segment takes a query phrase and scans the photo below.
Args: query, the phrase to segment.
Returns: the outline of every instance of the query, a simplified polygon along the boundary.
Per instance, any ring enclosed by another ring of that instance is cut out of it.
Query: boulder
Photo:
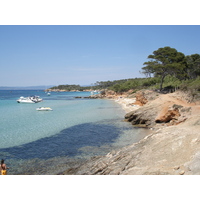
[[[158,115],[155,120],[156,123],[167,123],[171,121],[172,120],[178,120],[179,116],[181,115],[178,108],[173,106],[173,107],[168,108],[164,107]]]
[[[125,115],[125,121],[133,123],[131,124],[133,125],[142,125],[143,127],[146,126],[146,127],[155,125],[155,118],[160,108],[160,106],[148,105],[144,105],[146,106],[141,107],[138,109],[130,112]]]
[[[136,110],[130,112],[125,115],[125,121],[130,122],[134,125],[140,125],[144,126],[149,127],[153,126],[158,123],[167,123],[170,125],[175,125],[180,123],[186,120],[191,109],[190,107],[183,107],[182,105],[172,104],[172,102],[161,103],[163,102],[157,103],[150,102]]]

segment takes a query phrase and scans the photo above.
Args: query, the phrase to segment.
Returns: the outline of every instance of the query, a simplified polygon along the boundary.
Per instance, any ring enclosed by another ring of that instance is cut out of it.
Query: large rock
[[[125,117],[125,121],[130,122],[134,125],[151,126],[155,125],[155,118],[158,112],[160,106],[155,106],[157,107],[150,105],[146,105],[136,110],[126,114]]]
[[[156,123],[167,123],[171,121],[171,120],[176,121],[174,120],[178,120],[178,119],[181,115],[179,109],[180,108],[184,107],[183,106],[179,106],[175,104],[171,107],[164,107],[159,113],[155,120]]]
[[[147,103],[146,103],[138,109],[126,114],[125,117],[125,121],[130,122],[134,125],[140,125],[150,127],[148,126],[153,126],[157,123],[170,123],[170,125],[178,124],[186,120],[189,114],[191,114],[191,107],[186,103],[180,99],[179,99],[173,94],[167,94],[169,95],[161,94],[157,94],[149,92],[143,92],[143,94],[148,101]]]

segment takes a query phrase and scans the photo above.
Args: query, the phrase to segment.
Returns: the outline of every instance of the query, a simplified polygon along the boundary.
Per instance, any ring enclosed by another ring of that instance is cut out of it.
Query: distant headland
[[[44,90],[48,88],[53,87],[53,85],[49,85],[47,86],[41,85],[43,86],[16,86],[18,87],[12,86],[0,86],[0,90]]]

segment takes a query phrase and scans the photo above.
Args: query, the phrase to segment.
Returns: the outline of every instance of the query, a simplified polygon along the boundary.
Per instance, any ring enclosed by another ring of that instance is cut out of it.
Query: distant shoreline
[[[53,87],[51,86],[47,86],[41,85],[43,86],[16,86],[18,87],[12,86],[0,86],[0,90],[45,90],[50,87]]]

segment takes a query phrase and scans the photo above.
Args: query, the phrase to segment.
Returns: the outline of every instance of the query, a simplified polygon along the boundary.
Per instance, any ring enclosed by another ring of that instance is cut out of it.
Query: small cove
[[[4,138],[0,145],[0,157],[5,159],[8,166],[10,166],[9,174],[56,174],[62,172],[71,165],[94,156],[104,155],[113,149],[117,149],[138,141],[147,135],[145,130],[133,128],[130,124],[123,121],[124,112],[118,104],[113,101],[103,100],[73,99],[77,95],[81,95],[81,93],[74,93],[70,92],[52,94],[50,97],[46,97],[43,91],[37,93],[45,100],[39,104],[29,105],[20,105],[15,102],[16,97],[23,96],[28,96],[28,92],[18,92],[16,96],[12,97],[7,94],[0,101],[2,108],[8,112],[1,113],[1,138]],[[35,107],[47,105],[53,108],[53,112],[36,112]],[[90,93],[82,93],[85,97]]]

